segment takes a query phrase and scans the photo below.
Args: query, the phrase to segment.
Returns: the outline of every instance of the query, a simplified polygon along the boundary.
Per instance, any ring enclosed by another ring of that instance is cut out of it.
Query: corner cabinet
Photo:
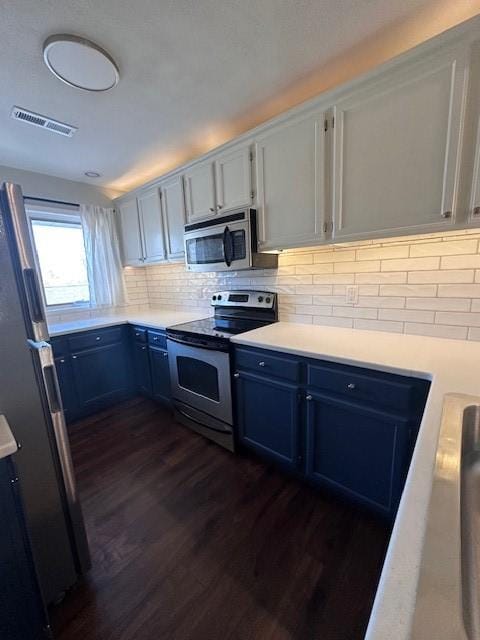
[[[325,113],[315,115],[292,122],[288,121],[256,138],[255,147],[257,186],[257,198],[259,209],[259,239],[261,249],[277,249],[319,243],[325,238],[327,216],[326,179],[326,144]]]
[[[238,437],[240,443],[319,488],[324,488],[390,518],[395,515],[402,492],[429,388],[430,382],[410,377],[250,348],[235,347],[235,391]]]
[[[459,159],[466,88],[467,55],[465,49],[461,49],[441,53],[383,74],[373,81],[367,82],[335,105],[333,112],[334,133],[333,162],[334,187],[333,200],[334,238],[341,241],[356,238],[447,229],[457,220],[456,196],[459,177]]]

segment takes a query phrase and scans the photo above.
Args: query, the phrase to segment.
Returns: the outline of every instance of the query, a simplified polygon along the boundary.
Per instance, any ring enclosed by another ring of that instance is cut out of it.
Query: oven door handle
[[[196,342],[195,338],[189,339],[190,338],[185,339],[181,338],[167,334],[167,340],[183,345],[187,346],[191,346],[203,349],[215,351],[228,351],[228,346],[225,350],[221,348],[218,343],[213,344],[209,344],[205,342],[201,341]]]
[[[224,260],[227,266],[230,267],[233,260],[233,252],[232,235],[230,231],[228,226],[226,226],[223,233],[223,246]]]

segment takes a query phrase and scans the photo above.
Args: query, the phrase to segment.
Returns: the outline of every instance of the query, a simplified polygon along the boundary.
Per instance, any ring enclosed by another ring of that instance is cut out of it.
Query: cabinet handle
[[[234,374],[234,378],[239,378],[240,376],[241,375],[237,372],[235,373]]]
[[[77,355],[72,355],[72,359],[77,359]]]
[[[450,211],[446,211],[441,214],[441,217],[447,219],[452,217],[452,212]]]
[[[313,396],[309,394],[307,394],[305,399],[308,401],[312,401],[313,400]]]
[[[146,350],[146,346],[142,346],[142,350]]]
[[[166,352],[164,352],[163,355],[164,358],[167,358],[168,357],[168,353]]]
[[[155,343],[158,339],[158,338],[156,335],[154,338],[153,336],[153,341],[155,341]]]
[[[352,383],[349,383],[347,386],[348,389],[353,390],[356,388],[356,384]]]
[[[60,363],[63,364],[65,363],[65,359],[61,358],[63,359],[60,359]]]
[[[473,208],[473,216],[480,216],[480,206],[477,206]]]
[[[211,207],[208,209],[212,212],[216,211],[215,210],[215,209]]]
[[[217,205],[217,207],[219,210],[223,208],[223,205]]]
[[[260,367],[265,367],[265,362],[263,361],[261,361],[258,363]]]
[[[100,335],[99,337],[98,335],[96,338],[96,341],[100,341],[101,339]]]
[[[136,337],[139,337],[140,335],[139,331],[138,333],[137,331],[135,334]]]

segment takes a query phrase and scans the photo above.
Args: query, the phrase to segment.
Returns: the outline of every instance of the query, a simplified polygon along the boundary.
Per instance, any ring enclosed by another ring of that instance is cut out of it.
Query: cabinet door
[[[126,396],[129,390],[128,359],[126,347],[122,342],[106,346],[79,352],[72,355],[72,362],[75,386],[81,412],[99,409]]]
[[[122,247],[122,254],[123,264],[135,266],[143,265],[143,249],[141,240],[139,218],[136,198],[131,199],[123,202],[117,206],[120,219],[120,232]]]
[[[135,341],[133,348],[134,365],[135,375],[135,385],[137,389],[141,394],[148,395],[152,395],[152,386],[150,369],[149,354],[147,345]]]
[[[195,165],[184,173],[185,197],[187,220],[190,222],[214,216],[216,211],[214,180],[214,167],[212,161],[209,161]]]
[[[324,238],[324,224],[326,216],[325,165],[325,147],[324,114],[290,123],[285,123],[256,140],[256,157],[258,200],[260,211],[260,240],[262,249],[271,249],[312,244],[317,243]]]
[[[252,199],[251,172],[250,148],[247,146],[227,152],[216,157],[215,164],[216,201],[217,211],[221,212],[231,209],[250,206]]]
[[[55,365],[62,399],[62,403],[65,417],[67,422],[75,419],[78,411],[78,406],[71,362],[72,362],[69,356],[63,356],[55,359]]]
[[[169,401],[171,396],[170,389],[170,376],[168,358],[168,354],[167,350],[150,347],[150,358],[152,382],[152,393],[154,398],[161,401]]]
[[[155,262],[164,261],[166,258],[164,233],[161,206],[159,188],[154,188],[138,196],[138,205],[142,231],[145,262]]]
[[[13,466],[9,458],[5,458],[0,461],[0,565],[1,569],[0,592],[1,613],[0,618],[0,638],[7,640],[47,640],[47,618],[42,603],[40,590],[35,572],[29,538],[27,531],[19,489],[19,483]]]
[[[298,442],[299,438],[299,411],[298,390],[296,386],[249,374],[240,371],[237,381],[237,401],[239,438],[242,443],[274,459],[285,467],[293,469],[298,466],[299,458]]]
[[[449,227],[455,221],[458,174],[457,159],[459,151],[463,115],[465,59],[461,56],[451,53],[387,74],[381,79],[357,91],[335,106],[334,149],[334,236],[338,239],[377,236],[384,234],[425,231]]]
[[[169,259],[183,258],[184,254],[184,243],[183,239],[185,220],[185,204],[182,180],[181,176],[176,176],[162,183],[161,189],[164,224],[166,239],[167,255]]]
[[[407,421],[357,405],[333,399],[327,396],[311,393],[307,397],[312,399],[307,404],[306,474],[308,478],[318,485],[326,486],[388,515],[393,515],[398,505],[406,472],[409,435]]]

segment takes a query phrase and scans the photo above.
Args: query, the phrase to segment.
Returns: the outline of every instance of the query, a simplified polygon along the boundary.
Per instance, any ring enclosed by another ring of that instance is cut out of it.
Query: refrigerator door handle
[[[39,284],[31,241],[27,217],[25,210],[23,195],[20,186],[12,183],[5,183],[4,192],[10,213],[10,230],[14,238],[21,275],[31,326],[31,337],[36,341],[48,340],[49,336],[43,302],[40,292]]]

